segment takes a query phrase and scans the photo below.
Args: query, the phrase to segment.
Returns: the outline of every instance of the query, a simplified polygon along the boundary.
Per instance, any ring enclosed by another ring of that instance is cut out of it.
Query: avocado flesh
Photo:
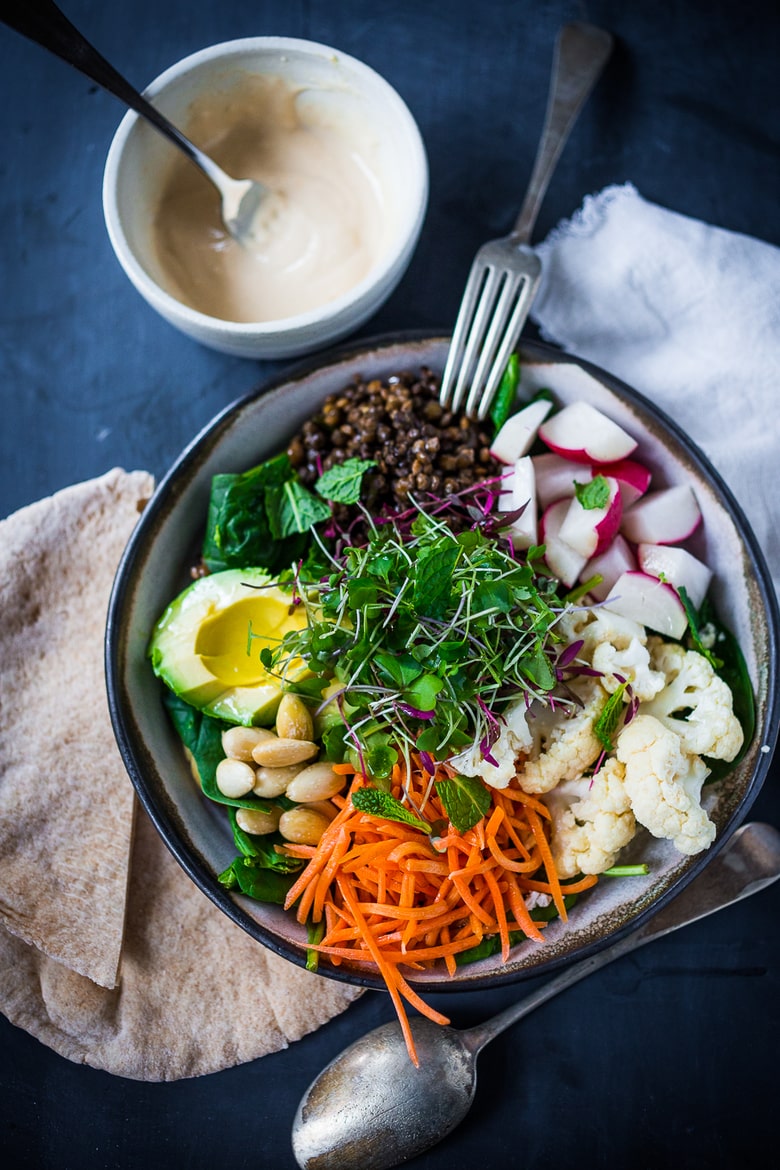
[[[290,613],[291,595],[279,589],[264,569],[231,569],[209,575],[194,581],[169,605],[154,627],[148,651],[155,674],[175,693],[192,706],[218,718],[244,725],[272,723],[282,695],[278,681],[266,672],[259,659],[263,647],[275,648],[286,632],[304,627],[307,619],[302,606]]]

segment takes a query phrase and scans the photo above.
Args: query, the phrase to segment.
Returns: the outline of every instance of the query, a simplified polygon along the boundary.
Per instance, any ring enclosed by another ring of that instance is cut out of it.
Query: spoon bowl
[[[51,0],[12,0],[4,5],[0,20],[70,64],[128,106],[148,122],[186,155],[211,181],[220,195],[222,220],[229,233],[242,245],[257,244],[258,236],[255,227],[259,209],[269,191],[256,180],[232,178],[212,159],[197,147],[118,72],[91,44]]]
[[[387,1170],[425,1151],[450,1133],[468,1113],[476,1091],[478,1053],[495,1037],[543,1003],[606,964],[644,944],[751,895],[780,878],[780,832],[768,825],[753,822],[739,828],[703,872],[646,925],[617,939],[610,947],[572,966],[487,1022],[466,1030],[444,1027],[421,1017],[411,1021],[419,1062],[417,1068],[410,1060],[398,1022],[382,1025],[348,1047],[319,1074],[301,1099],[293,1124],[291,1143],[301,1170]]]

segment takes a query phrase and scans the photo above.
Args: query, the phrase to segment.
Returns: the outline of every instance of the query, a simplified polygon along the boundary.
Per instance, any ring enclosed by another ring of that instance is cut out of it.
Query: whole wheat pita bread
[[[133,1079],[159,1081],[207,1074],[280,1050],[343,1011],[360,991],[307,972],[266,950],[224,916],[186,876],[164,846],[144,811],[139,810],[132,862],[126,934],[118,989],[102,988],[0,930],[0,970],[2,974],[2,1010],[7,1017],[68,1059]]]
[[[134,801],[109,723],[103,671],[103,634],[111,584],[122,550],[154,485],[147,472],[126,473],[115,470],[93,482],[76,485],[20,510],[0,524],[0,678],[0,923],[16,936],[106,988],[116,985],[122,937]]]
[[[235,926],[195,887],[168,852],[142,809],[136,815],[132,788],[114,744],[104,697],[102,642],[107,602],[118,559],[152,485],[149,475],[116,471],[22,510],[0,524],[0,597],[4,613],[14,617],[2,632],[0,646],[5,662],[0,730],[0,1011],[66,1058],[133,1079],[168,1080],[210,1073],[278,1050],[333,1018],[360,994],[359,990],[305,971],[266,950]]]

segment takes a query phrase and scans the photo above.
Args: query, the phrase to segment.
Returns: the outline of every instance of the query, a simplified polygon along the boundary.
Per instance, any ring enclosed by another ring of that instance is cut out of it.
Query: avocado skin
[[[189,585],[171,602],[155,624],[149,643],[148,653],[154,673],[176,694],[191,706],[231,723],[245,725],[270,725],[274,720],[282,693],[275,681],[248,686],[227,686],[210,672],[194,649],[202,622],[249,596],[248,586],[263,586],[265,594],[288,604],[291,596],[273,585],[273,579],[264,568],[226,569],[200,578]]]

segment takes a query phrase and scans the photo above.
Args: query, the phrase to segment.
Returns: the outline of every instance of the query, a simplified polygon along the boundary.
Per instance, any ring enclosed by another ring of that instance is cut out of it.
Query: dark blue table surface
[[[404,282],[362,333],[450,327],[475,247],[508,228],[519,206],[543,119],[553,39],[564,20],[586,18],[616,33],[617,50],[558,167],[539,219],[538,238],[603,185],[630,180],[650,199],[692,216],[780,244],[780,98],[776,81],[780,17],[770,0],[595,0],[489,0],[443,4],[425,0],[132,0],[69,0],[66,13],[140,87],[174,61],[213,42],[257,34],[294,35],[331,44],[372,64],[398,88],[420,123],[431,166],[430,210],[418,250]],[[104,230],[101,208],[101,168],[122,108],[86,79],[7,29],[0,28],[0,277],[0,517],[53,491],[118,465],[162,474],[185,444],[216,412],[282,367],[218,355],[179,335],[148,308],[121,273]],[[779,886],[618,962],[550,1004],[494,1043],[481,1059],[477,1098],[468,1120],[443,1144],[409,1164],[419,1170],[466,1170],[473,1166],[727,1170],[771,1165],[777,1127],[774,1067],[780,1032],[778,957]],[[385,995],[369,992],[343,1016],[280,1054],[217,1075],[171,1084],[140,1084],[69,1063],[0,1017],[0,1141],[11,1166],[47,1168],[293,1168],[289,1131],[296,1104],[314,1074],[348,1042],[393,1014]],[[489,994],[449,997],[442,1004],[459,1026],[478,1021],[514,999],[519,990],[501,989]],[[780,825],[777,762],[750,815]]]

